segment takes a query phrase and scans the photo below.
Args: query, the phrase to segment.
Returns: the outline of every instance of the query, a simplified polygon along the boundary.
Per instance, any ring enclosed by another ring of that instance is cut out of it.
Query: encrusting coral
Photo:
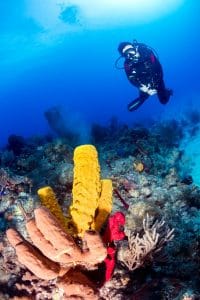
[[[161,213],[160,209],[155,205],[152,203],[146,202],[148,201],[141,200],[140,202],[134,203],[130,206],[127,212],[126,216],[125,233],[127,232],[129,234],[130,229],[133,232],[138,232],[143,229],[143,222],[147,215],[155,219],[160,219]]]

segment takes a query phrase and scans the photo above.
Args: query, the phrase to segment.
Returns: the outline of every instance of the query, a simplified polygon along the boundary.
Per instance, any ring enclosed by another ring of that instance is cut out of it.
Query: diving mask
[[[133,47],[128,49],[124,52],[123,56],[127,59],[131,60],[138,61],[138,60],[140,56],[139,52],[138,51],[137,47],[135,48],[134,49]]]

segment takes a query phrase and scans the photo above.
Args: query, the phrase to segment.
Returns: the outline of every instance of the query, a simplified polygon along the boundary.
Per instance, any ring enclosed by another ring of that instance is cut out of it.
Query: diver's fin
[[[138,98],[134,100],[128,104],[128,110],[131,112],[136,110],[143,104],[146,99],[144,99]]]
[[[168,102],[170,98],[173,94],[173,90],[167,88],[167,89],[162,90],[158,91],[158,97],[161,104],[165,104],[168,103]]]

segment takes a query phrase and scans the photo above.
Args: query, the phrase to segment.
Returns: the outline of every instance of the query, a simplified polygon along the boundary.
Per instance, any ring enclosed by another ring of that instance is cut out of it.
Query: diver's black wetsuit
[[[132,101],[128,106],[128,110],[131,111],[135,110],[142,105],[149,96],[157,93],[160,103],[165,104],[167,103],[169,99],[172,94],[171,90],[165,88],[165,84],[164,84],[162,67],[156,56],[154,55],[153,51],[144,44],[140,43],[132,43],[132,48],[127,51],[123,54],[122,54],[125,58],[124,66],[126,74],[130,82],[139,89],[140,92],[139,97]],[[134,50],[135,54],[129,52],[129,50]]]

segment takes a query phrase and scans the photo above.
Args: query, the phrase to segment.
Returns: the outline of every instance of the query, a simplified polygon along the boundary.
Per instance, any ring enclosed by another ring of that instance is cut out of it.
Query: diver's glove
[[[152,89],[150,86],[150,84],[146,85],[142,84],[139,88],[139,90],[145,93],[146,93],[151,96],[157,93],[157,90],[156,89]]]

